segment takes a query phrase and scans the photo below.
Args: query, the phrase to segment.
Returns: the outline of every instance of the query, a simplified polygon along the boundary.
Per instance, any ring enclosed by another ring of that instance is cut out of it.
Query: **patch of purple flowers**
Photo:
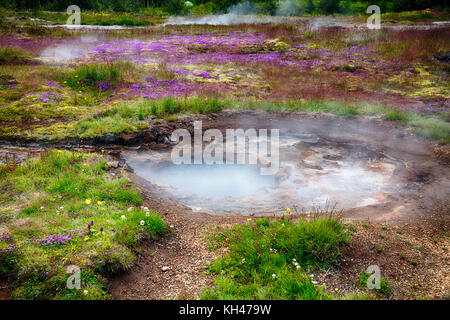
[[[63,233],[60,233],[55,234],[48,236],[50,237],[39,239],[35,239],[36,242],[41,244],[45,246],[50,246],[63,245],[68,243],[72,241],[73,240],[72,236],[74,233],[78,233],[79,237],[84,236],[84,232],[82,230],[78,229],[71,230],[67,231],[63,228]],[[64,233],[67,233],[67,235],[65,234]]]
[[[64,235],[61,233],[57,233],[59,234],[54,234],[49,236],[49,237],[41,239],[36,239],[35,241],[45,246],[50,246],[50,247],[58,245],[64,245],[72,241],[72,237],[68,235]]]
[[[113,88],[112,87],[109,83],[103,81],[98,84],[98,86],[99,90],[103,92],[107,91]]]
[[[12,241],[12,239],[9,233],[10,232],[3,232],[5,233],[0,233],[0,242],[8,242]]]
[[[13,254],[17,249],[18,251],[19,247],[13,244],[12,244],[5,248],[2,248],[0,251],[1,253],[6,255],[11,254]]]
[[[220,77],[218,76],[213,76],[211,75],[207,72],[203,72],[199,73],[193,73],[193,75],[200,77],[206,78],[209,79],[217,79]]]

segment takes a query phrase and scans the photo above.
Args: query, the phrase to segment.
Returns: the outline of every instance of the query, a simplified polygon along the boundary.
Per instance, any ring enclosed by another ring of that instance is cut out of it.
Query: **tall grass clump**
[[[4,47],[6,48],[0,48],[0,65],[16,65],[27,64],[31,62],[31,59],[29,55],[23,50],[16,48]]]
[[[416,115],[412,115],[409,124],[413,127],[415,132],[423,136],[435,139],[439,139],[442,143],[446,144],[450,143],[450,123],[444,120],[438,118],[430,117],[424,117]]]
[[[327,267],[331,267],[340,259],[342,246],[349,241],[349,230],[339,221],[331,216],[316,217],[310,221],[300,220],[295,222],[285,218],[271,222],[267,218],[215,232],[210,236],[211,248],[227,247],[229,253],[209,265],[209,272],[216,275],[214,288],[204,290],[202,299],[298,299],[302,300],[321,299],[331,299],[335,297],[325,292],[323,288],[312,283],[307,271]]]
[[[122,83],[133,69],[133,65],[129,62],[113,62],[111,63],[103,63],[87,64],[79,67],[63,76],[61,80],[64,84],[75,90],[90,89],[97,89],[101,91],[106,91],[115,87]]]
[[[384,117],[385,120],[394,121],[405,121],[409,120],[411,116],[407,113],[399,110],[393,109],[395,110],[391,110],[387,111]]]

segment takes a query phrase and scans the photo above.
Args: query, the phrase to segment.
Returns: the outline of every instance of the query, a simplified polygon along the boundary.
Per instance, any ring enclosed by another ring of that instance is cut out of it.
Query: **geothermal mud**
[[[439,164],[433,156],[433,147],[431,143],[389,123],[373,118],[344,118],[326,115],[290,113],[240,112],[228,112],[203,118],[203,129],[216,128],[224,132],[229,128],[280,129],[279,145],[280,155],[279,169],[274,175],[268,176],[260,174],[261,161],[256,165],[209,165],[205,164],[177,165],[173,164],[170,157],[174,142],[164,145],[145,144],[138,150],[123,152],[124,156],[135,174],[148,182],[147,188],[161,198],[186,206],[192,210],[216,215],[239,216],[270,216],[283,214],[288,206],[295,213],[306,212],[319,208],[331,208],[344,209],[350,215],[356,218],[371,216],[376,219],[387,219],[413,216],[421,213],[434,204],[445,201],[450,193],[450,179],[447,165]],[[185,120],[173,126],[192,129],[192,119]]]

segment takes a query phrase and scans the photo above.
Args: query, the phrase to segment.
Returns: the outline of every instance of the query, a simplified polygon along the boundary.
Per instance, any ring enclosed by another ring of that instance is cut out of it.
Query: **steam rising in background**
[[[304,12],[298,4],[296,0],[281,0],[275,14],[277,16],[271,16],[259,15],[256,9],[252,3],[248,1],[241,2],[228,8],[226,14],[209,15],[198,17],[171,17],[166,21],[165,25],[182,25],[195,24],[218,25],[249,24],[257,24],[261,23],[265,24],[276,23],[280,23],[284,21],[283,17],[297,15]]]
[[[51,46],[43,50],[40,54],[40,59],[49,64],[62,64],[70,62],[74,60],[82,57],[88,53],[90,49],[94,48],[97,44],[98,38],[92,35],[87,36],[82,36],[81,38],[74,40],[63,41],[54,46]]]

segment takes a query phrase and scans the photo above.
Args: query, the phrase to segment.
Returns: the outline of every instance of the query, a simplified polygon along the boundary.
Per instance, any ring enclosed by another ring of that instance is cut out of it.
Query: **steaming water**
[[[137,172],[141,172],[143,177],[150,181],[157,181],[162,184],[170,185],[177,189],[184,194],[191,193],[201,197],[213,197],[220,198],[224,195],[235,197],[242,197],[257,192],[262,188],[267,187],[272,187],[276,184],[273,176],[263,176],[259,174],[259,168],[248,165],[181,165],[177,166],[173,165],[165,166],[151,169],[138,161],[131,160],[129,163]]]
[[[73,40],[63,41],[55,45],[50,46],[44,49],[40,54],[40,59],[46,63],[55,64],[59,64],[68,63],[77,59],[81,58],[89,53],[90,49],[94,48],[97,44],[98,39],[93,36],[84,36]]]
[[[351,150],[309,137],[280,137],[280,168],[276,175],[270,176],[261,175],[258,167],[251,165],[174,165],[170,160],[170,151],[128,152],[126,156],[128,164],[134,169],[136,174],[151,182],[160,195],[190,207],[195,211],[200,211],[222,215],[270,215],[284,212],[286,207],[296,207],[307,210],[336,204],[338,208],[345,209],[382,203],[388,193],[399,187],[392,180],[394,171],[399,164],[395,161],[382,157],[375,159],[363,150]]]

